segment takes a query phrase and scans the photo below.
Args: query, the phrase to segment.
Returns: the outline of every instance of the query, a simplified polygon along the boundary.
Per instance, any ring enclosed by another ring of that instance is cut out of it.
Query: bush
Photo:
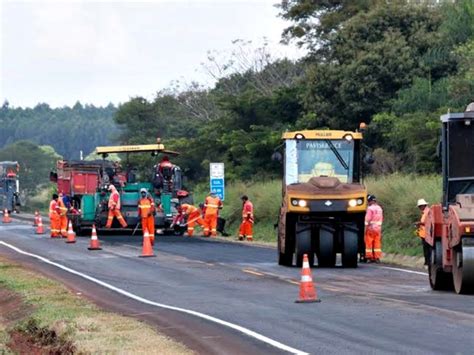
[[[379,177],[371,177],[366,180],[366,184],[370,193],[375,195],[384,210],[383,239],[383,249],[385,252],[406,254],[407,255],[422,255],[419,239],[415,235],[414,223],[419,220],[420,214],[416,204],[418,199],[423,198],[430,203],[436,203],[441,201],[441,176],[433,175],[423,176],[394,174],[389,176]]]

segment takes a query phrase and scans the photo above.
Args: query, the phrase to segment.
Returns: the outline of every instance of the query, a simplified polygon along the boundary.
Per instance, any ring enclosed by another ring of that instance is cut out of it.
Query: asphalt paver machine
[[[113,146],[96,147],[96,153],[103,156],[103,160],[87,161],[58,161],[57,166],[57,172],[52,174],[52,181],[57,182],[58,191],[69,197],[74,208],[72,213],[68,213],[68,217],[72,220],[75,230],[81,233],[95,225],[99,229],[106,225],[108,212],[109,185],[113,184],[117,189],[121,197],[121,212],[130,229],[136,230],[141,222],[138,213],[138,207],[141,189],[146,188],[158,208],[155,217],[155,227],[160,230],[171,231],[170,227],[177,212],[177,207],[182,203],[189,202],[192,197],[187,191],[183,190],[181,169],[174,164],[167,179],[160,179],[156,166],[140,179],[136,176],[137,169],[128,162],[128,157],[123,168],[121,163],[105,159],[111,154],[138,154],[149,153],[153,156],[166,155],[178,155],[179,153],[167,150],[161,142],[156,144]],[[115,220],[111,228],[120,228],[119,223]]]
[[[429,279],[431,287],[436,290],[451,289],[454,285],[454,290],[458,293],[474,293],[474,149],[474,103],[471,103],[465,113],[449,113],[441,116],[442,126],[440,150],[442,159],[443,191],[442,203],[432,206],[426,223],[427,233],[426,241],[431,245],[431,255],[429,269]]]
[[[295,258],[297,266],[301,266],[304,254],[308,254],[309,263],[313,265],[316,254],[319,267],[335,267],[337,253],[341,253],[341,259],[343,267],[357,267],[358,253],[364,253],[364,219],[367,206],[367,191],[361,180],[361,164],[362,132],[327,130],[306,130],[294,132],[286,132],[282,135],[284,150],[283,163],[284,167],[281,205],[278,224],[278,248],[280,265],[292,266]]]

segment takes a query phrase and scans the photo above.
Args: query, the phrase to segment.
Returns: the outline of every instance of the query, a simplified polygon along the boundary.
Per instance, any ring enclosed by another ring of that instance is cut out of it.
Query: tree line
[[[116,137],[118,130],[113,118],[117,108],[111,104],[105,107],[96,107],[92,105],[82,105],[79,101],[72,107],[51,108],[48,104],[43,103],[37,105],[33,108],[12,107],[6,100],[0,108],[0,149],[19,140],[27,140],[38,145],[51,145],[57,153],[67,159],[80,159],[80,151],[83,151],[83,157],[89,154],[99,145],[107,145]]]
[[[241,40],[234,41],[235,49],[226,60],[211,52],[204,67],[217,83],[211,88],[205,88],[195,83],[183,84],[158,92],[153,100],[136,97],[118,107],[115,119],[122,130],[119,140],[123,143],[152,142],[159,135],[169,147],[183,153],[176,160],[191,179],[198,180],[207,177],[209,161],[226,162],[228,179],[244,179],[280,177],[281,166],[270,159],[283,130],[323,128],[354,130],[361,121],[371,124],[365,141],[374,151],[376,162],[371,169],[375,173],[388,173],[398,171],[422,173],[435,172],[439,167],[435,155],[439,132],[439,115],[448,111],[463,110],[474,96],[474,4],[468,0],[444,3],[370,0],[362,1],[328,1],[284,0],[280,5],[280,15],[290,24],[283,34],[283,41],[294,42],[307,49],[307,56],[297,61],[272,58],[266,46],[250,50],[251,45]],[[152,164],[154,157],[139,160],[140,164]]]

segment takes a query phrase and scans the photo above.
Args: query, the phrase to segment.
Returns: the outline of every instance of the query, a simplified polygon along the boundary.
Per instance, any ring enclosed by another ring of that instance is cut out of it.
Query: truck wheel
[[[436,241],[434,248],[430,249],[432,250],[428,272],[429,270],[429,277],[430,285],[433,290],[447,290],[452,289],[452,279],[450,274],[443,271],[442,264],[442,241]]]
[[[461,294],[467,294],[474,293],[474,238],[463,238],[461,244],[457,249],[453,250],[453,280],[456,293]]]
[[[343,238],[343,248],[341,258],[343,268],[344,267],[353,268],[357,268],[358,248],[358,233],[352,230],[346,229],[345,228]]]
[[[314,266],[314,252],[312,247],[311,234],[311,230],[308,226],[307,229],[299,231],[296,235],[296,245],[295,249],[296,253],[296,266],[301,267],[303,263],[303,258],[304,254],[307,254],[310,266]]]
[[[334,233],[325,229],[321,228],[319,235],[319,243],[318,266],[321,267],[334,267],[336,262],[336,255],[334,245]]]

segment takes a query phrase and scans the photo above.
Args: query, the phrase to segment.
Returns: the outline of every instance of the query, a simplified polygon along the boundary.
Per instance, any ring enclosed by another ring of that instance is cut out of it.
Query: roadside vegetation
[[[150,326],[134,319],[104,311],[57,282],[23,268],[4,259],[0,259],[0,292],[2,299],[0,306],[0,353],[40,353],[63,354],[82,353],[80,354],[101,353],[187,354],[192,352],[182,345],[158,333]]]
[[[416,204],[418,198],[423,198],[432,203],[441,202],[441,178],[436,175],[427,175],[423,176],[410,174],[394,174],[378,177],[370,177],[364,180],[370,194],[374,194],[384,209],[383,240],[383,252],[401,254],[412,256],[422,256],[422,251],[419,239],[415,234],[414,224],[420,217]],[[226,185],[226,196],[221,216],[226,219],[226,230],[232,237],[236,237],[241,220],[241,202],[240,197],[246,193],[255,206],[255,217],[254,240],[276,244],[276,231],[274,227],[278,219],[278,213],[281,202],[281,180],[273,180],[268,182],[230,183]],[[194,197],[196,204],[203,201],[207,187],[203,185],[198,187]]]

